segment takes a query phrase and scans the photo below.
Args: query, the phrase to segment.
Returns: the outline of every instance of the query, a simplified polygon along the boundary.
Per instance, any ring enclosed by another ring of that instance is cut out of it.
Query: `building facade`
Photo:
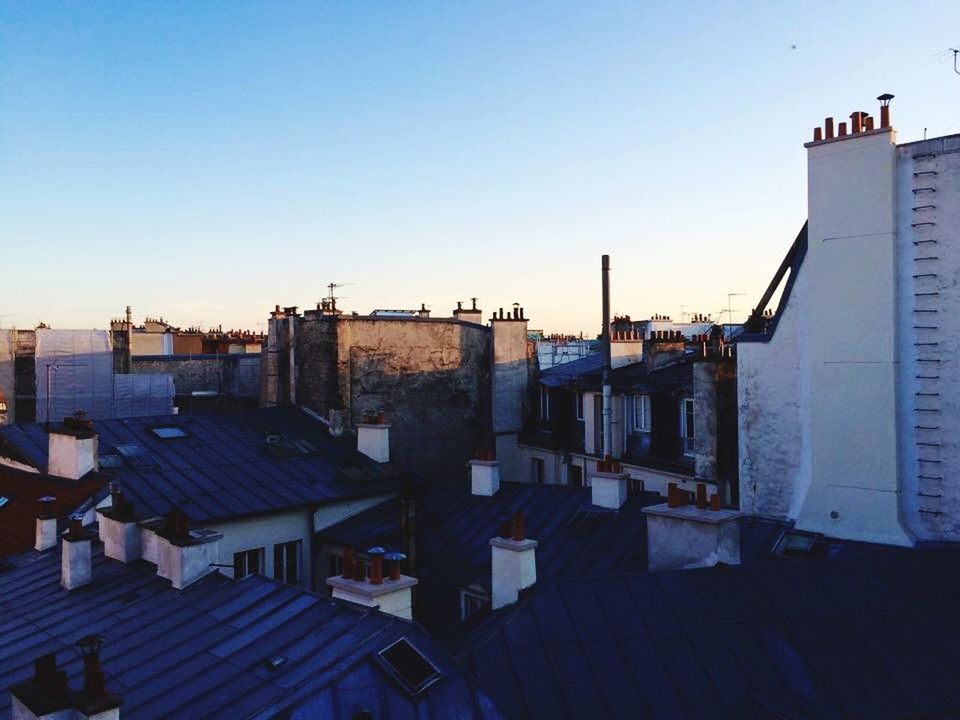
[[[960,265],[960,253],[953,239],[960,227],[960,135],[899,144],[889,121],[889,96],[881,96],[880,121],[858,111],[835,129],[830,117],[808,145],[808,221],[774,281],[786,281],[774,320],[757,324],[738,346],[741,480],[744,508],[750,512],[795,520],[799,528],[846,538],[909,545],[920,539],[960,539],[960,446],[950,430],[960,419],[960,369],[956,352],[960,335],[960,292],[955,281]]]

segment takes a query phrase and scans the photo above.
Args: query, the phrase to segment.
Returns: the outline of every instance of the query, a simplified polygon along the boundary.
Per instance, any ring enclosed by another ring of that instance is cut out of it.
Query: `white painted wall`
[[[273,549],[275,544],[298,540],[302,541],[301,567],[302,575],[302,586],[309,589],[312,581],[311,571],[312,567],[311,547],[312,531],[312,513],[306,509],[299,509],[267,515],[243,518],[218,522],[204,522],[202,526],[222,534],[223,538],[219,542],[219,554],[217,563],[230,566],[217,568],[220,572],[230,577],[234,576],[232,566],[234,553],[264,547],[264,567],[261,573],[268,577],[273,577]]]

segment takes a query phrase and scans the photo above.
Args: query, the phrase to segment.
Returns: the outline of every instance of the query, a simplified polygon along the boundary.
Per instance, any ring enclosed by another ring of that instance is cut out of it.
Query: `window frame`
[[[461,622],[465,621],[485,607],[489,606],[491,599],[489,596],[467,589],[460,589],[460,618]],[[468,600],[476,604],[474,608],[469,612],[467,612]]]
[[[585,417],[584,412],[584,392],[576,392],[574,397],[575,411],[575,417],[577,421],[584,421]]]
[[[543,459],[538,457],[531,457],[531,479],[534,484],[545,484],[545,463]]]
[[[541,427],[545,430],[549,430],[551,422],[550,413],[550,393],[547,388],[541,387],[540,389],[539,404],[539,416]]]
[[[265,570],[265,547],[260,547],[237,551],[234,554],[234,580],[239,580],[250,575],[263,575]],[[254,571],[250,571],[250,556],[257,557],[258,569]],[[244,572],[238,575],[238,559],[243,557],[243,564]]]
[[[302,540],[298,539],[274,544],[273,551],[274,556],[273,579],[295,587],[301,587],[303,583]],[[290,581],[288,571],[291,562],[295,564],[294,582]],[[288,557],[292,550],[293,557]]]
[[[647,434],[651,432],[652,423],[651,420],[651,399],[649,394],[634,394],[631,403],[632,408],[631,423],[631,431],[636,434]],[[638,407],[640,411],[638,419]]]

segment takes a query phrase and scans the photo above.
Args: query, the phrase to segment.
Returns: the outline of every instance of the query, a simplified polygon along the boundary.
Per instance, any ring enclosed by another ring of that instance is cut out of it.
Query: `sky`
[[[960,132],[960,81],[947,48],[960,46],[960,2],[788,3],[548,1],[343,2],[63,2],[0,0],[0,326],[104,327],[130,304],[136,320],[161,316],[175,324],[263,329],[273,305],[313,307],[334,281],[342,309],[427,307],[440,317],[474,296],[486,313],[520,302],[532,326],[551,332],[600,332],[600,254],[611,254],[612,310],[639,319],[653,314],[720,313],[729,306],[740,321],[761,295],[806,217],[805,143],[826,115],[844,118],[857,108],[877,114],[877,94],[894,92],[891,114],[901,142]]]

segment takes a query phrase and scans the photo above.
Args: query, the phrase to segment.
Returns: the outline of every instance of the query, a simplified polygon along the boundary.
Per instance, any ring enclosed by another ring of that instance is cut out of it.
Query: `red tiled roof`
[[[56,498],[53,507],[63,527],[67,517],[100,491],[108,482],[105,477],[91,473],[78,482],[51,478],[45,475],[17,471],[0,465],[0,496],[7,498],[7,502],[0,508],[0,558],[25,551],[34,547],[38,499],[43,496],[52,496]]]

